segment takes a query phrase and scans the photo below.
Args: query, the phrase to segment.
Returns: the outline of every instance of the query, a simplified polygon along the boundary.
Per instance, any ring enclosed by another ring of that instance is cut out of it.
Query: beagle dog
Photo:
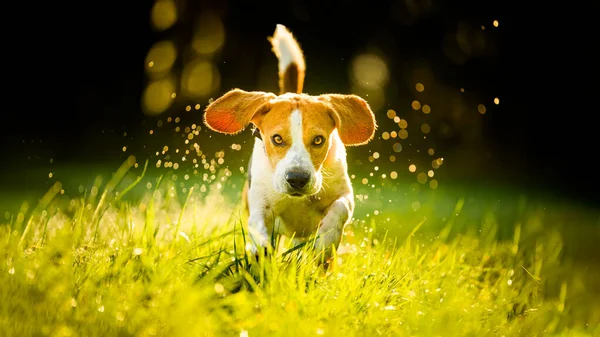
[[[277,25],[274,35],[268,38],[278,59],[280,94],[233,89],[208,105],[205,111],[204,124],[213,131],[232,135],[241,132],[251,123],[254,127],[255,140],[243,193],[243,201],[248,212],[248,227],[252,241],[248,248],[255,254],[261,249],[271,248],[271,234],[278,233],[294,239],[295,245],[317,234],[314,247],[328,258],[339,246],[345,226],[351,221],[355,206],[353,190],[347,170],[345,146],[354,146],[366,144],[373,138],[377,127],[375,117],[368,103],[357,95],[325,94],[314,96],[302,93],[305,74],[305,63],[302,50],[289,30],[284,25]]]

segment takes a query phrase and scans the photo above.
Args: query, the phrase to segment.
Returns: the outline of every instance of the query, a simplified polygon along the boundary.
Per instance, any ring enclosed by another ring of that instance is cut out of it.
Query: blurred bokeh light
[[[376,54],[368,53],[357,55],[352,61],[350,69],[350,77],[352,85],[351,90],[355,93],[362,96],[367,100],[374,111],[378,111],[384,106],[386,98],[385,95],[385,89],[389,80],[389,72],[386,62]]]
[[[175,106],[179,107],[178,102],[185,103],[189,100],[195,101],[202,100],[206,101],[213,94],[220,89],[221,81],[219,70],[215,64],[215,58],[225,42],[225,29],[221,19],[217,13],[212,11],[202,11],[194,20],[191,39],[182,42],[180,37],[170,40],[163,40],[155,43],[148,51],[145,60],[145,69],[148,80],[142,99],[143,112],[147,115],[157,115],[168,112],[169,108]],[[151,24],[157,30],[165,30],[174,25],[178,19],[176,3],[171,0],[157,0],[151,11]]]
[[[181,78],[181,88],[186,95],[191,98],[206,98],[220,86],[220,76],[218,71],[214,65],[209,61],[200,59],[197,59],[185,65]]]
[[[157,0],[152,8],[151,13],[151,19],[150,21],[153,28],[159,31],[165,30],[171,27],[178,20],[177,8],[174,0]]]
[[[159,77],[170,71],[176,61],[177,55],[176,47],[172,41],[160,41],[153,45],[146,56],[145,68],[147,73],[152,77]]]
[[[166,111],[171,105],[173,101],[173,94],[175,91],[175,86],[173,78],[169,76],[163,78],[151,81],[144,91],[142,98],[142,107],[144,112],[148,115],[157,115]]]
[[[225,41],[225,29],[220,19],[216,13],[208,11],[202,13],[198,18],[191,44],[194,51],[200,55],[211,55],[218,51],[223,45]]]
[[[351,73],[354,83],[359,86],[368,89],[378,89],[382,88],[387,84],[389,77],[389,72],[386,63],[378,56],[374,54],[361,54],[354,58],[352,65],[352,71]]]

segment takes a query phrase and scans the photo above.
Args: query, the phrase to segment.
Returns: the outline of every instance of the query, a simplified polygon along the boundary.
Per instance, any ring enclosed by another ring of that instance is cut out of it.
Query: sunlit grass
[[[316,336],[532,336],[547,335],[600,336],[600,311],[588,289],[585,271],[564,260],[564,240],[559,231],[539,212],[530,212],[514,226],[510,239],[497,240],[498,223],[492,213],[480,218],[476,231],[457,229],[455,217],[449,217],[433,238],[419,236],[427,220],[386,211],[385,229],[376,219],[358,219],[349,227],[339,254],[325,270],[306,246],[292,251],[283,250],[256,263],[244,251],[246,230],[241,215],[226,204],[216,189],[201,199],[191,188],[181,198],[169,192],[173,186],[162,178],[138,200],[132,202],[127,196],[142,179],[132,179],[132,184],[122,184],[122,178],[134,163],[128,160],[108,183],[64,204],[56,201],[62,186],[54,185],[32,211],[26,209],[6,219],[0,230],[0,336],[50,335],[55,336]],[[390,235],[394,223],[410,223],[409,235]],[[452,213],[458,215],[466,207],[460,199]],[[533,232],[528,228],[545,228]]]

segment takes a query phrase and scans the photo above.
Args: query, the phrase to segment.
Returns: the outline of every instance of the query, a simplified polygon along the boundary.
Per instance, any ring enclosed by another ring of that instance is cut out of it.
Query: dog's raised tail
[[[272,37],[267,38],[272,45],[272,49],[278,60],[280,94],[291,92],[294,93],[302,93],[305,74],[305,62],[302,50],[292,34],[284,25],[278,24]]]

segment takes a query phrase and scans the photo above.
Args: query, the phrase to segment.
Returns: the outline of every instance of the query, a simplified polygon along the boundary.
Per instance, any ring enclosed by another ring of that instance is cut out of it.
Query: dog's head
[[[327,94],[316,96],[289,93],[278,96],[264,92],[250,92],[234,89],[214,101],[206,108],[204,122],[212,130],[227,134],[237,134],[251,123],[259,129],[267,155],[274,170],[273,183],[276,191],[293,196],[303,196],[316,194],[321,188],[323,176],[321,170],[331,148],[333,137],[338,137],[345,146],[353,146],[366,144],[373,138],[376,127],[374,115],[366,101],[355,95]]]

